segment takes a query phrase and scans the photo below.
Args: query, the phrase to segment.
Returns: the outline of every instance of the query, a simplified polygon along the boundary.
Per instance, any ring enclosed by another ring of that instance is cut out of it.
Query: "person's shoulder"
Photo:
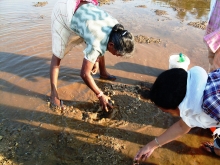
[[[199,66],[195,66],[193,67],[187,71],[189,73],[187,74],[192,73],[195,75],[195,74],[201,76],[205,76],[206,77],[208,75],[205,69]]]
[[[208,74],[205,69],[199,66],[195,66],[193,67],[189,70],[187,71],[188,75],[188,78],[192,80],[193,79],[193,81],[195,81],[199,84],[205,84],[207,82]],[[193,76],[194,78],[192,78]]]
[[[205,69],[199,66],[195,66],[193,67],[188,71],[201,71],[206,73]]]

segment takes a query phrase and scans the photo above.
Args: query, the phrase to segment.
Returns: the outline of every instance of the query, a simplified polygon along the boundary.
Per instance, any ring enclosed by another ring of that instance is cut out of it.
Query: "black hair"
[[[113,42],[115,50],[117,50],[118,53],[124,56],[133,53],[134,49],[134,38],[132,34],[126,30],[125,31],[123,25],[119,24],[116,24],[112,29],[111,34],[110,32],[109,42]]]
[[[187,73],[184,69],[180,68],[174,68],[165,71],[160,74],[157,78],[150,90],[150,100],[156,104],[156,105],[165,109],[176,109],[180,103],[181,103],[184,98],[186,94],[187,84]]]

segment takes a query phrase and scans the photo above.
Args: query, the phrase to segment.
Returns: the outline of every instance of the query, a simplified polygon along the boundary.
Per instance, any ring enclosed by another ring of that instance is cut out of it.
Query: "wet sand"
[[[113,82],[100,80],[97,73],[94,78],[100,88],[114,101],[115,113],[111,118],[97,117],[99,108],[97,98],[88,88],[79,76],[83,57],[84,45],[79,45],[72,49],[62,61],[59,77],[58,90],[60,97],[68,107],[65,111],[51,110],[48,105],[48,98],[50,94],[49,75],[49,70],[51,54],[51,43],[50,22],[51,10],[56,1],[50,0],[38,7],[37,2],[32,2],[25,0],[1,0],[0,5],[0,96],[0,164],[27,165],[33,164],[44,165],[64,164],[101,165],[125,165],[132,164],[132,160],[139,148],[153,139],[179,119],[164,113],[143,97],[144,92],[148,91],[158,74],[167,69],[169,65],[168,61],[170,55],[182,52],[190,58],[191,62],[189,68],[198,65],[208,70],[207,51],[202,39],[205,31],[195,23],[190,25],[188,23],[206,21],[210,2],[204,1],[192,1],[187,3],[180,1],[143,1],[139,0],[131,1],[125,1],[117,0],[106,3],[101,3],[101,7],[112,15],[130,31],[136,36],[142,36],[142,38],[152,38],[159,42],[136,42],[136,51],[131,59],[118,58],[106,53],[106,66],[109,72],[117,76],[117,80]],[[186,135],[156,150],[148,160],[139,164],[176,164],[183,165],[188,164],[197,165],[219,164],[219,158],[213,156],[200,148],[200,143],[206,141],[212,141],[209,129],[194,128]],[[156,10],[161,12],[157,15]]]

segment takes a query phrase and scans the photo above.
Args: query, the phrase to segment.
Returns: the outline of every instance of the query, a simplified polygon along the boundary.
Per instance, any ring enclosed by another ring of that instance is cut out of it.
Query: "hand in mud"
[[[143,147],[143,148],[139,150],[134,158],[133,163],[133,165],[138,165],[140,160],[144,161],[152,154],[155,148],[156,147],[151,146],[151,145],[149,142],[148,144]]]
[[[135,160],[133,161],[133,165],[139,165],[139,161]]]
[[[101,108],[107,112],[109,111],[109,107],[111,110],[113,107],[112,102],[109,100],[111,100],[110,97],[107,96],[103,94],[99,99],[100,103],[100,105],[103,107]]]

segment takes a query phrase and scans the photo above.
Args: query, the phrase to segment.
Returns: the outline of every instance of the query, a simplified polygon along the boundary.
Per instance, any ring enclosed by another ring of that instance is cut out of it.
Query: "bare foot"
[[[50,97],[50,103],[56,105],[56,106],[60,106],[60,99],[56,97],[52,98],[54,97]]]
[[[211,154],[216,155],[220,156],[220,155],[216,154],[220,151],[215,152],[217,151],[215,150],[220,150],[220,149],[215,148],[212,142],[205,142],[201,144],[201,147],[208,152],[213,153]]]
[[[63,101],[59,99],[56,97],[53,99],[50,98],[50,108],[53,110],[59,109],[60,110],[65,110],[66,108],[66,107],[63,103]]]

